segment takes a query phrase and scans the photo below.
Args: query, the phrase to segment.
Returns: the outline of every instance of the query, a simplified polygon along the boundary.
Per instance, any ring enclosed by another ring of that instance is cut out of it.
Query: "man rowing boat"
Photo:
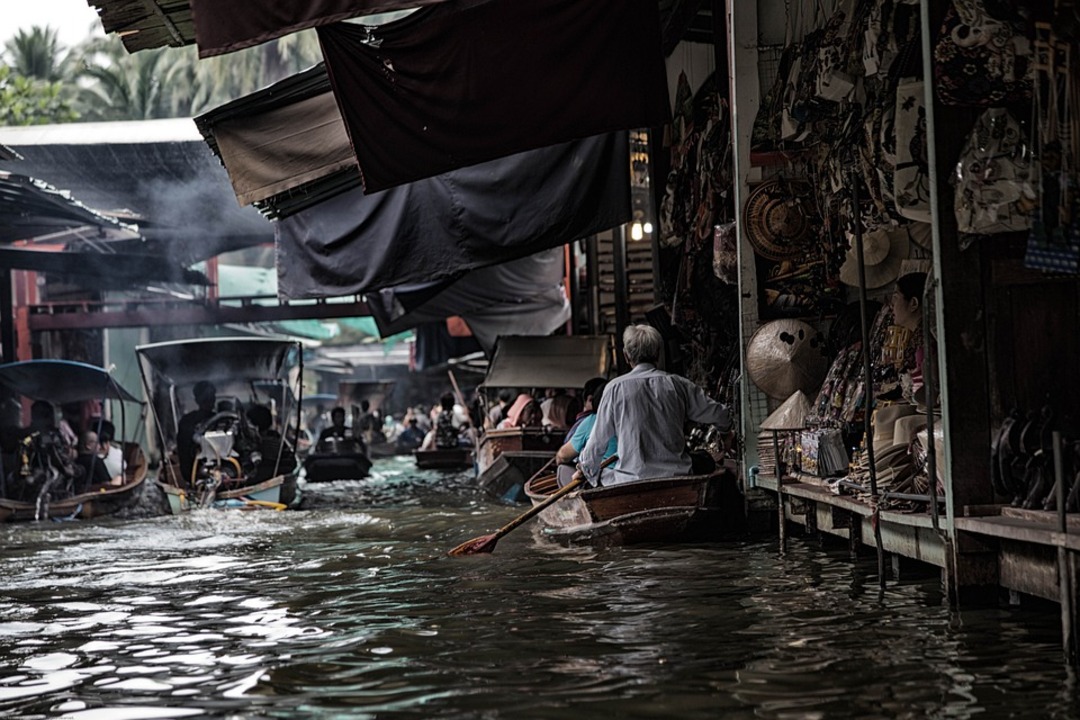
[[[603,394],[592,432],[579,458],[579,465],[591,485],[597,485],[601,462],[611,438],[616,437],[619,459],[612,477],[605,475],[604,484],[617,484],[649,478],[683,476],[691,473],[691,458],[687,451],[683,428],[687,421],[712,424],[725,433],[731,429],[730,411],[726,406],[707,397],[701,388],[685,378],[662,371],[656,367],[663,345],[661,334],[649,325],[630,325],[623,334],[624,355],[633,368],[629,373],[609,382]]]

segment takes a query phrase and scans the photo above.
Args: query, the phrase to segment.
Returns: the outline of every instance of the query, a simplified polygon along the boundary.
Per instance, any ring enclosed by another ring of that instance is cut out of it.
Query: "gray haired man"
[[[623,334],[624,355],[632,368],[630,372],[609,382],[604,392],[592,433],[579,458],[579,464],[590,484],[596,485],[602,457],[611,437],[616,437],[619,457],[613,476],[604,475],[604,484],[616,484],[651,478],[690,475],[691,459],[687,451],[683,428],[687,421],[712,424],[724,433],[731,429],[730,411],[726,406],[707,397],[701,388],[685,378],[659,370],[656,366],[663,348],[662,335],[649,325],[630,325]]]

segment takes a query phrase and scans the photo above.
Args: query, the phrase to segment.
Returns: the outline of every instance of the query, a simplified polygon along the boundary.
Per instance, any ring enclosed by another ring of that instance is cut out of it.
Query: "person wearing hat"
[[[599,484],[600,465],[612,437],[617,438],[618,458],[612,478],[604,476],[603,484],[619,484],[643,479],[688,475],[692,466],[683,430],[686,421],[713,424],[723,433],[730,431],[732,423],[729,408],[707,397],[702,389],[688,379],[659,370],[656,366],[663,348],[663,339],[659,331],[649,325],[630,325],[623,334],[624,355],[632,368],[630,372],[609,382],[600,401],[592,432],[579,457],[579,466],[591,486]]]

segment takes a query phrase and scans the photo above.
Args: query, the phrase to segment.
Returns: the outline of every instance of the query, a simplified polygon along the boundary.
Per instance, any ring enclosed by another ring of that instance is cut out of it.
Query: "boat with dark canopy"
[[[488,393],[504,388],[524,389],[549,388],[581,390],[587,381],[595,377],[608,377],[614,368],[611,335],[587,336],[563,336],[503,336],[498,339],[490,364],[481,388]],[[527,501],[523,489],[526,481],[549,466],[559,448],[564,444],[567,428],[516,427],[501,429],[488,429],[481,437],[477,451],[478,483],[483,490],[492,496],[515,502]]]
[[[298,503],[294,444],[300,424],[302,359],[300,343],[289,339],[251,337],[232,337],[170,341],[136,347],[147,396],[153,399],[151,404],[164,456],[158,482],[168,498],[171,513],[176,514],[198,507],[286,508]],[[201,382],[213,384],[213,405],[194,429],[193,459],[190,468],[181,469],[179,428],[184,414],[191,410],[193,391]]]
[[[0,470],[0,521],[41,520],[52,518],[85,519],[109,515],[137,503],[147,473],[147,461],[142,449],[137,442],[123,442],[122,449],[125,467],[119,484],[87,484],[71,460],[70,451],[55,432],[29,432],[18,440],[14,453],[2,453],[3,466]],[[49,402],[55,406],[90,401],[117,401],[123,414],[125,405],[132,404],[142,407],[142,401],[123,388],[106,369],[84,363],[62,360],[31,360],[0,365],[0,383],[16,394],[32,400]]]

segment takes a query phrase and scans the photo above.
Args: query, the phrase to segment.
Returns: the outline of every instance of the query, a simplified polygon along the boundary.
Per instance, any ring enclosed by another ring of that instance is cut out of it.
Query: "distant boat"
[[[666,543],[710,540],[741,533],[745,527],[742,498],[733,468],[726,466],[713,474],[649,479],[603,487],[575,490],[539,513],[540,536],[565,545],[613,546],[646,543]],[[525,491],[534,506],[539,504],[558,488],[555,479],[550,476],[529,481]]]
[[[121,484],[95,485],[78,492],[73,489],[81,482],[71,472],[72,466],[57,454],[68,450],[54,446],[55,440],[40,433],[32,433],[22,440],[16,457],[5,456],[0,481],[0,521],[42,520],[51,518],[86,519],[108,515],[131,506],[138,502],[147,472],[147,459],[138,443],[125,442],[122,450],[126,465]],[[96,366],[64,360],[33,360],[0,365],[0,383],[19,395],[35,400],[44,400],[56,405],[75,402],[112,400],[141,405],[141,401],[118,384],[108,371]]]
[[[474,456],[473,449],[468,447],[460,447],[456,448],[419,450],[414,452],[417,469],[444,469],[448,470],[463,469],[471,469],[474,465]]]
[[[285,509],[298,504],[295,450],[285,438],[297,436],[299,420],[299,380],[302,376],[302,352],[298,341],[273,338],[237,337],[182,340],[136,347],[148,397],[161,397],[163,407],[154,407],[154,419],[166,452],[158,479],[173,514],[204,507]],[[191,408],[192,388],[203,379],[214,384],[217,396],[213,414],[196,428],[196,456],[188,478],[181,471],[177,447],[178,420]],[[249,416],[256,405],[269,414],[270,426],[259,430]]]
[[[552,388],[581,390],[587,381],[595,377],[609,377],[614,367],[612,356],[613,338],[609,335],[587,336],[503,336],[498,338],[482,387],[486,390],[505,388]],[[512,502],[528,502],[523,488],[526,481],[549,465],[558,449],[564,444],[567,428],[516,427],[488,430],[481,436],[477,450],[478,484],[488,495]]]

